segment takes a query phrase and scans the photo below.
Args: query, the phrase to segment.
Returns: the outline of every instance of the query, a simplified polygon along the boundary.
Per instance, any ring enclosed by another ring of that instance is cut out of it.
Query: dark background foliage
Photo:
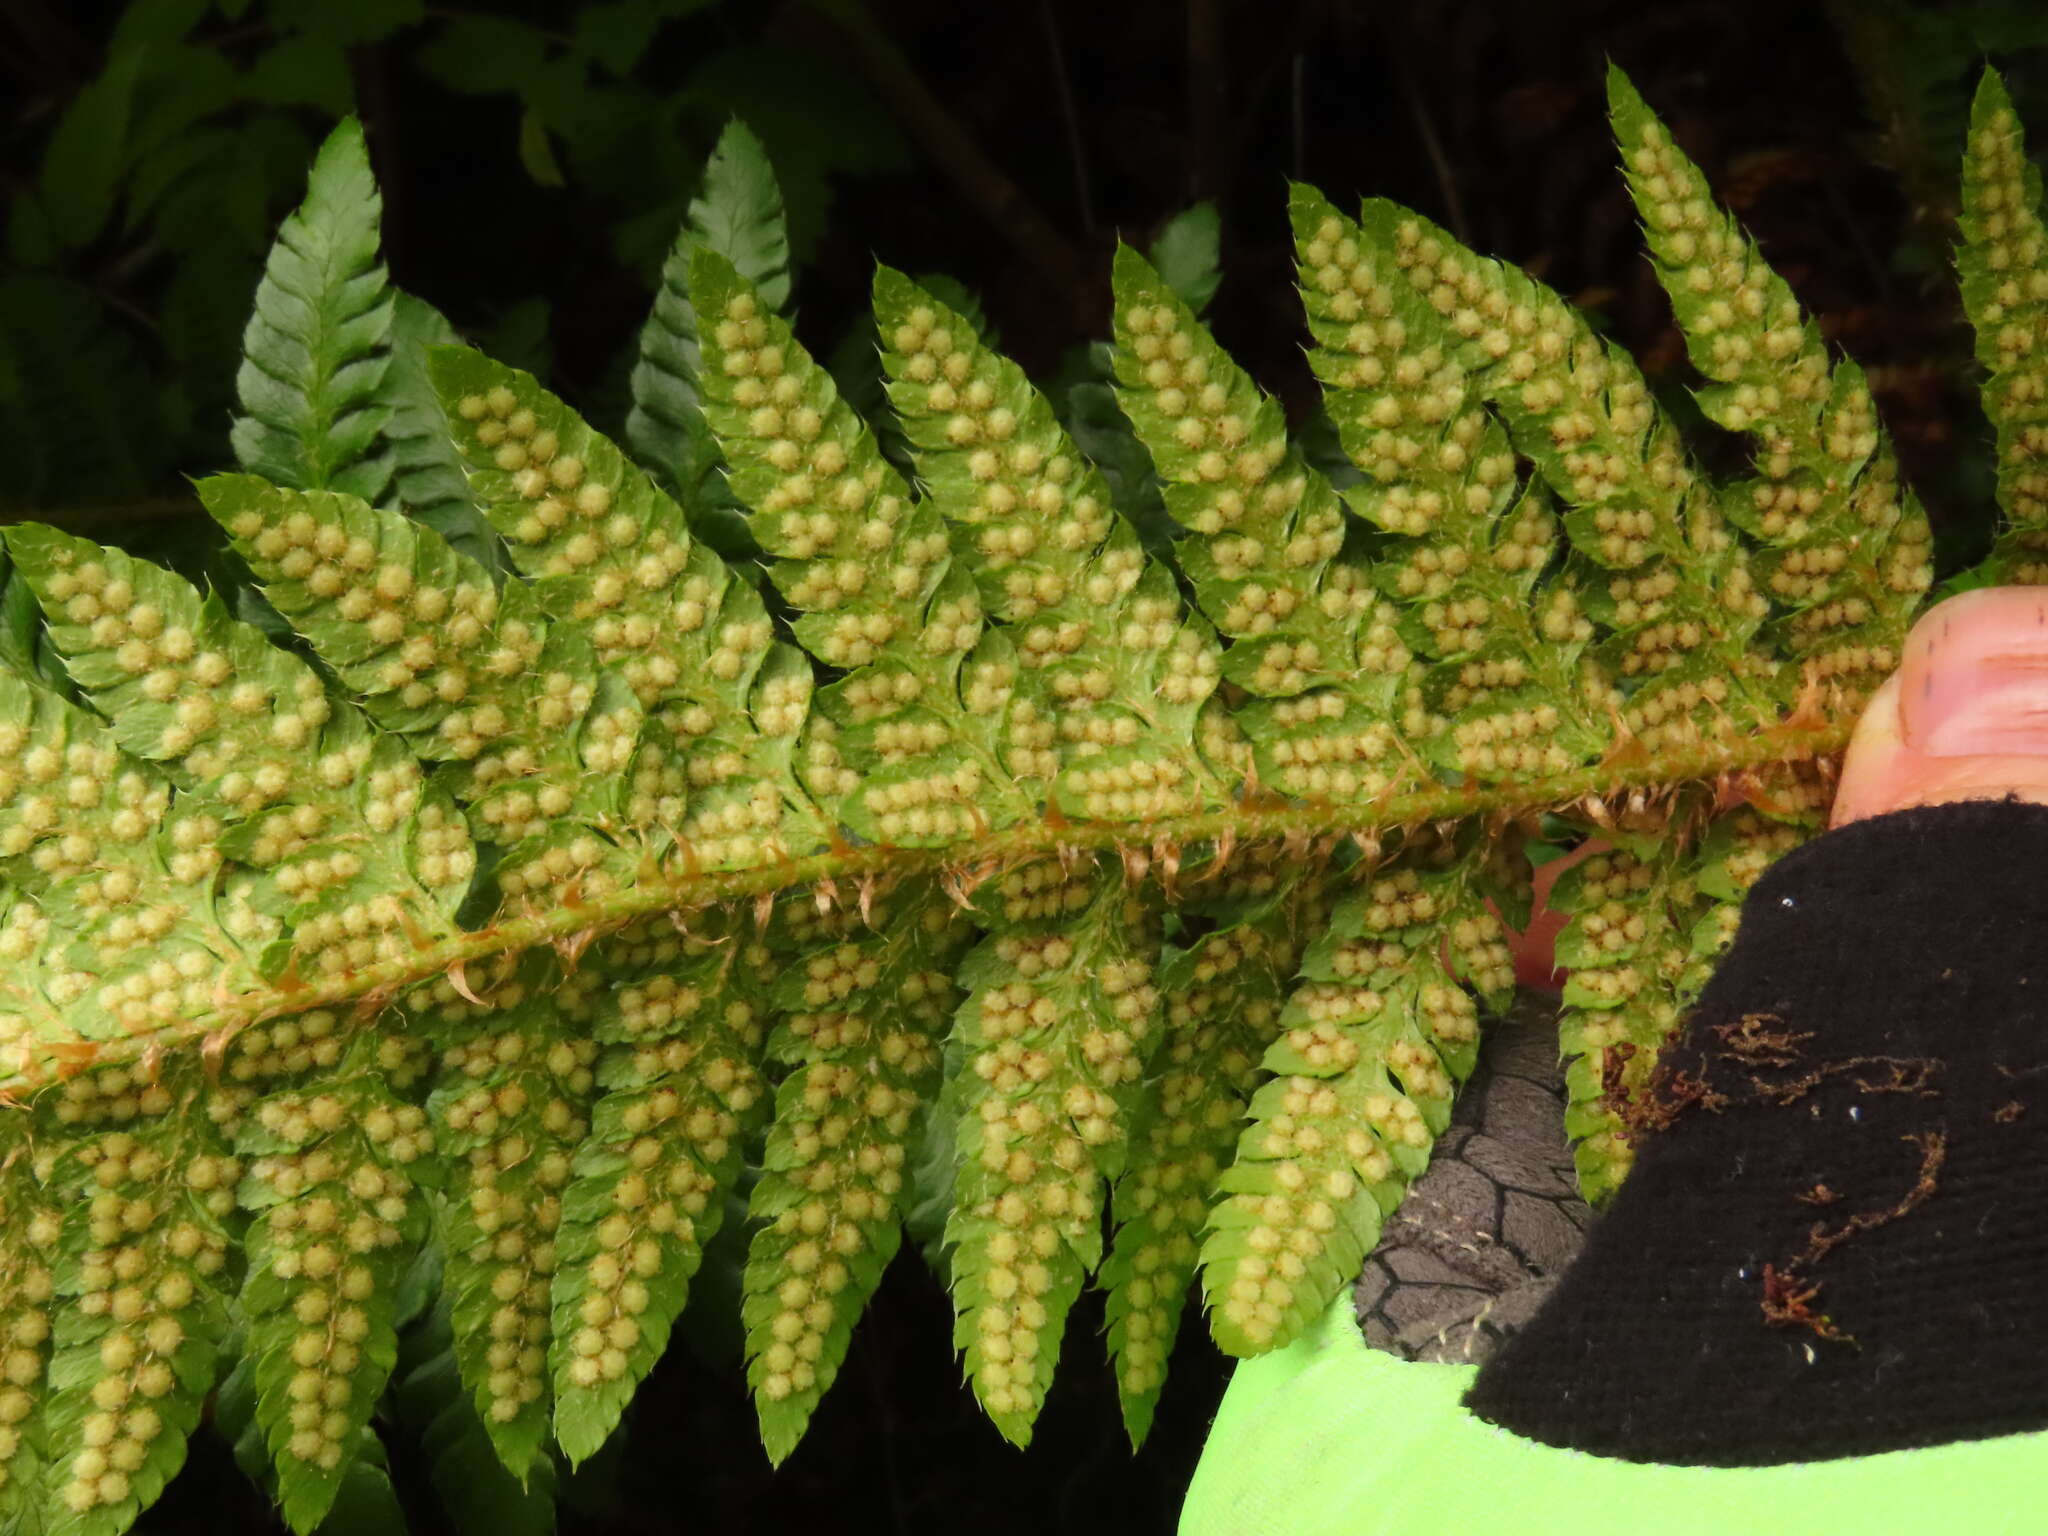
[[[1639,247],[1604,119],[1603,61],[1622,63],[1839,346],[1870,369],[1881,411],[1936,522],[1945,572],[1976,558],[1990,531],[1988,442],[1947,259],[1966,95],[1985,57],[1999,61],[2039,144],[2048,142],[2048,12],[2037,1],[1597,0],[1020,0],[1003,7],[926,0],[600,0],[582,5],[384,0],[0,0],[6,224],[0,284],[0,519],[29,516],[186,562],[212,538],[181,477],[221,466],[241,328],[275,221],[298,199],[313,146],[342,112],[361,114],[386,200],[385,245],[395,281],[432,300],[485,349],[529,368],[614,430],[655,276],[719,128],[737,113],[766,141],[788,202],[805,339],[858,375],[871,261],[956,278],[978,297],[1002,343],[1038,379],[1077,378],[1079,349],[1105,333],[1112,242],[1149,240],[1179,210],[1208,199],[1220,213],[1223,279],[1210,316],[1219,335],[1304,422],[1312,410],[1285,218],[1284,180],[1312,180],[1341,205],[1367,193],[1403,200],[1572,295],[1638,355],[1668,403],[1691,420],[1683,348]],[[1227,1372],[1194,1325],[1186,1330],[1152,1441],[1134,1460],[1117,1423],[1113,1382],[1088,1345],[1101,1311],[1076,1310],[1066,1369],[1029,1453],[1006,1448],[957,1382],[943,1294],[909,1252],[892,1273],[806,1443],[778,1475],[759,1456],[715,1261],[684,1340],[645,1387],[622,1442],[563,1485],[562,1530],[1167,1531]],[[221,1442],[199,1437],[189,1470],[144,1530],[273,1530]],[[433,1481],[419,1438],[392,1426],[392,1472],[416,1533],[478,1526],[480,1502]]]

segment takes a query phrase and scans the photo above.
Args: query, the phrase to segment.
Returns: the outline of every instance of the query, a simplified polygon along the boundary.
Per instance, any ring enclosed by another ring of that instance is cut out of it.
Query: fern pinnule
[[[1656,270],[1672,301],[1694,365],[1715,383],[1698,396],[1708,418],[1757,440],[1756,479],[1727,489],[1723,500],[1731,520],[1766,547],[1756,558],[1758,584],[1784,612],[1774,623],[1786,653],[1799,662],[1802,677],[1836,692],[1838,709],[1853,709],[1897,663],[1906,625],[1931,580],[1931,531],[1915,498],[1898,487],[1896,466],[1862,371],[1848,359],[1831,364],[1817,326],[1731,218],[1714,204],[1706,182],[1619,70],[1609,70],[1612,119]]]
[[[591,1110],[589,1134],[574,1155],[573,1180],[562,1194],[549,1361],[556,1400],[553,1433],[572,1464],[591,1457],[611,1434],[638,1383],[659,1359],[739,1174],[744,1137],[759,1124],[770,1103],[760,1064],[769,1015],[766,998],[772,959],[752,934],[750,918],[707,917],[680,933],[669,923],[630,925],[590,957],[601,978],[582,1029],[608,1046],[598,1069],[603,1092]]]
[[[1459,934],[1469,975],[1483,986],[1490,1006],[1501,1006],[1513,982],[1496,920],[1483,902],[1470,849],[1430,846],[1426,838],[1381,868],[1364,867],[1306,953],[1262,1066],[1272,1075],[1255,1093],[1234,1161],[1217,1182],[1220,1194],[1201,1253],[1203,1287],[1218,1345],[1233,1354],[1257,1354],[1298,1337],[1354,1274],[1448,1121],[1451,1094],[1476,1063],[1479,1007],[1442,949],[1447,931]]]
[[[244,339],[244,360],[235,382],[244,414],[235,419],[230,436],[236,456],[245,468],[282,486],[343,491],[375,502],[383,496],[394,468],[381,434],[389,413],[378,397],[388,362],[393,303],[378,256],[381,199],[369,163],[362,127],[353,118],[344,120],[324,143],[312,168],[305,204],[286,219],[270,252]]]
[[[875,898],[867,913],[817,914],[817,940],[792,938],[802,960],[774,983],[770,993],[780,1018],[767,1047],[772,1058],[793,1068],[781,1083],[749,1213],[762,1223],[752,1240],[743,1284],[749,1383],[754,1391],[765,1449],[776,1464],[791,1452],[842,1363],[856,1322],[900,1244],[904,1210],[910,1195],[909,1154],[925,1111],[938,1093],[943,1044],[958,996],[954,972],[975,931],[955,901],[934,882],[912,878]],[[870,926],[893,938],[879,943]]]
[[[335,1065],[287,1078],[236,1116],[235,1147],[246,1169],[235,1199],[252,1217],[240,1242],[249,1262],[237,1303],[258,1394],[257,1416],[277,1472],[279,1496],[288,1522],[305,1530],[325,1517],[362,1446],[397,1353],[398,1293],[429,1232],[428,1204],[419,1176],[432,1176],[433,1137],[422,1110],[406,1096],[426,1066],[422,1052],[371,1030],[348,1039]]]
[[[393,475],[386,503],[442,535],[457,551],[501,576],[509,567],[502,542],[492,532],[469,493],[459,450],[448,428],[443,406],[428,368],[432,350],[461,342],[450,322],[431,305],[407,291],[394,292],[390,360],[379,389],[379,398],[388,413],[382,432],[391,449]]]
[[[703,186],[690,203],[684,229],[666,257],[652,312],[642,331],[632,381],[633,406],[626,423],[626,439],[636,457],[687,507],[701,527],[728,494],[714,473],[719,458],[718,445],[703,418],[698,381],[701,361],[696,316],[688,294],[691,253],[701,245],[721,254],[755,287],[758,299],[774,312],[787,311],[791,293],[790,252],[780,189],[765,149],[753,131],[736,118],[726,125],[705,167]]]
[[[184,1459],[186,1441],[198,1424],[228,1325],[230,1228],[237,1165],[201,1100],[207,1085],[189,1065],[151,1085],[123,1084],[124,1092],[106,1093],[111,1083],[78,1079],[48,1107],[16,1156],[33,1161],[42,1188],[60,1215],[29,1216],[27,1261],[33,1266],[41,1234],[56,1229],[48,1385],[40,1415],[45,1484],[24,1489],[62,1510],[85,1533],[122,1531],[153,1501]],[[32,1392],[36,1381],[23,1367],[34,1355],[38,1329],[26,1327],[14,1336],[9,1384]]]
[[[1443,333],[1440,319],[1386,257],[1388,206],[1369,208],[1379,239],[1373,242],[1311,189],[1296,187],[1291,198],[1301,289],[1315,346],[1309,353],[1347,455],[1371,477],[1346,495],[1351,508],[1397,540],[1380,578],[1404,611],[1401,630],[1412,649],[1431,662],[1422,682],[1424,751],[1448,769],[1489,779],[1556,772],[1596,755],[1608,736],[1600,708],[1606,692],[1583,658],[1593,631],[1573,583],[1550,578],[1560,529],[1540,485],[1520,486],[1505,430],[1483,406],[1471,359]]]
[[[1107,1294],[1106,1317],[1124,1422],[1134,1445],[1142,1443],[1149,1431],[1189,1297],[1216,1178],[1230,1164],[1263,1056],[1276,1036],[1304,937],[1325,917],[1324,881],[1310,876],[1286,891],[1215,904],[1213,928],[1190,943],[1165,949],[1156,977],[1164,1005],[1163,1036],[1114,1195],[1115,1239],[1098,1281]]]
[[[1987,67],[1973,101],[1962,179],[1961,243],[1956,254],[1963,302],[1975,331],[1977,357],[1989,375],[1983,384],[1983,406],[1997,433],[1998,499],[2009,525],[1995,556],[1997,579],[2030,585],[2048,580],[2048,400],[2048,373],[2044,373],[2043,324],[2048,321],[2048,228],[2044,228],[2041,170],[2026,154],[2023,130],[1999,73]]]
[[[545,961],[535,957],[520,982],[487,991],[495,1009],[452,998],[415,1005],[409,1023],[438,1049],[438,1073],[426,1104],[444,1174],[441,1194],[446,1246],[442,1290],[451,1310],[453,1352],[481,1422],[508,1471],[524,1479],[552,1436],[552,1405],[547,1392],[552,1287],[559,1270],[564,1196],[589,1132],[598,1044],[590,1029],[589,981],[549,978]]]

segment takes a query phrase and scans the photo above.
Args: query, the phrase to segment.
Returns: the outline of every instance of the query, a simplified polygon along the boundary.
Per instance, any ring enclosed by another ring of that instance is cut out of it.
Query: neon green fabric
[[[1348,1288],[1309,1333],[1288,1348],[1239,1364],[1227,1390],[1183,1508],[1180,1536],[1430,1536],[1437,1531],[1472,1536],[1720,1536],[1729,1532],[1876,1535],[1954,1531],[1975,1536],[2048,1532],[2048,1432],[1816,1463],[1744,1468],[1673,1467],[1627,1463],[1529,1442],[1469,1415],[1458,1402],[1477,1367],[1409,1362],[1368,1347],[1359,1333]]]

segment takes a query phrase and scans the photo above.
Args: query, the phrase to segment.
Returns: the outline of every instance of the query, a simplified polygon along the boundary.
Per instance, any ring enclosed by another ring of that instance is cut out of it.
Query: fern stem
[[[211,1055],[242,1028],[270,1018],[356,1001],[371,1012],[411,985],[487,957],[550,944],[574,956],[593,934],[657,911],[683,912],[762,897],[794,885],[813,884],[825,899],[851,899],[853,892],[834,893],[837,882],[953,870],[972,883],[1017,861],[1066,853],[1149,847],[1235,846],[1384,832],[1473,815],[1495,818],[1574,806],[1594,796],[1605,802],[1624,791],[1663,792],[1691,782],[1725,780],[1772,765],[1830,760],[1845,747],[1853,722],[1792,720],[1728,743],[1644,755],[1515,783],[1436,784],[1362,806],[1256,800],[1219,811],[1134,824],[1045,819],[1019,824],[960,845],[913,849],[876,845],[838,848],[769,866],[679,876],[662,871],[598,900],[563,904],[421,947],[412,956],[305,983],[287,976],[276,988],[229,1002],[209,1014],[116,1041],[46,1043],[44,1056],[0,1077],[0,1097],[36,1090],[51,1081],[47,1066],[64,1078],[89,1067],[139,1060],[200,1041]]]

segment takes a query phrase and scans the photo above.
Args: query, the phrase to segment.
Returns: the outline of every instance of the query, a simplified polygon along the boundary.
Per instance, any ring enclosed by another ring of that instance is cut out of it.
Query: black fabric
[[[1549,1301],[1481,1370],[1465,1401],[1475,1414],[1534,1440],[1637,1461],[1742,1466],[1825,1459],[2048,1427],[2048,893],[2048,806],[1979,802],[1897,812],[1834,831],[1787,856],[1750,893],[1737,939],[1643,1095],[1624,1110],[1645,1131],[1636,1167]]]

